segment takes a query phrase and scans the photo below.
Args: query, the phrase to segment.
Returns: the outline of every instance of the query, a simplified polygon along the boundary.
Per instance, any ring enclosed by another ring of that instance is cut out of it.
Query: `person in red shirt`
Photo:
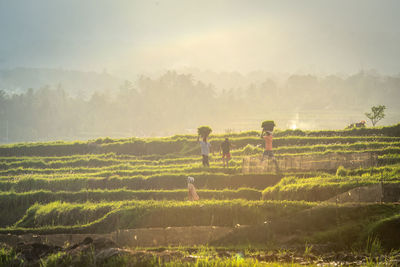
[[[267,158],[272,158],[276,168],[276,171],[279,172],[279,168],[275,157],[274,156],[272,149],[272,141],[273,137],[271,132],[263,130],[261,135],[265,142],[265,149],[263,153],[261,161],[263,161],[265,156],[269,157]]]

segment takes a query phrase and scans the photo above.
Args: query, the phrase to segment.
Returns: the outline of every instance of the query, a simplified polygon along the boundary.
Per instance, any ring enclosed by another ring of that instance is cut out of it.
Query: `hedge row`
[[[366,174],[369,174],[370,176],[377,175],[383,180],[395,178],[399,178],[400,174],[400,165],[392,165],[390,166],[372,167],[368,168],[350,169],[348,169],[340,167],[337,171],[336,175],[339,176],[343,177],[354,176],[362,176]]]
[[[225,168],[220,164],[211,163],[212,167],[208,168],[200,167],[199,164],[194,165],[174,166],[145,166],[137,167],[126,164],[115,165],[107,167],[95,168],[80,167],[76,168],[46,169],[36,168],[23,168],[21,167],[12,169],[0,170],[0,179],[10,179],[11,175],[15,179],[23,179],[27,177],[36,177],[40,175],[42,177],[52,177],[56,178],[61,177],[70,177],[74,176],[87,177],[100,177],[107,178],[113,176],[142,176],[167,175],[179,173],[180,174],[184,174],[188,176],[199,173],[208,174],[214,174],[218,173],[229,174],[236,174],[241,173],[241,161],[231,161],[230,164],[234,167]]]
[[[324,201],[355,188],[380,183],[381,175],[375,176],[344,177],[330,176],[332,177],[316,177],[303,179],[294,177],[287,177],[281,180],[281,182],[272,187],[266,188],[262,194],[263,199],[268,200],[284,200],[301,201],[299,200],[308,201]],[[391,185],[400,183],[400,180],[393,178],[388,178],[383,181],[389,188]]]
[[[273,140],[274,147],[295,146],[308,146],[321,145],[344,144],[352,144],[361,142],[365,143],[366,142],[400,142],[400,137],[365,136],[360,136],[358,137],[294,137],[274,138],[274,142]]]
[[[60,142],[38,143],[25,144],[9,145],[0,147],[0,156],[62,156],[78,154],[99,154],[114,152],[118,154],[125,154],[141,156],[146,155],[157,154],[161,155],[177,153],[184,151],[184,147],[187,142],[195,144],[195,141],[179,140],[175,140],[165,141],[157,140],[149,142],[139,139],[131,142],[103,144],[103,145],[86,142],[64,143]]]
[[[250,201],[234,200],[229,201],[172,202],[168,201],[133,201],[125,204],[117,203],[106,203],[97,209],[90,202],[85,205],[79,204],[59,203],[59,202],[33,206],[18,223],[19,227],[14,227],[6,229],[0,229],[0,233],[20,234],[29,232],[42,234],[61,233],[107,233],[120,229],[156,227],[212,226],[257,225],[261,227],[267,227],[273,233],[280,233],[288,235],[294,234],[299,231],[311,238],[316,232],[337,229],[337,223],[345,224],[350,223],[356,226],[359,224],[368,223],[392,216],[400,211],[399,205],[389,204],[354,205],[340,205],[328,204],[318,205],[304,202],[276,201]],[[86,217],[84,212],[93,207]],[[104,209],[110,209],[110,212],[105,212]],[[79,220],[72,220],[79,217]]]
[[[87,143],[67,144],[51,143],[8,146],[0,146],[0,157],[25,157],[29,156],[46,157],[62,157],[75,155],[96,154],[115,153],[121,155],[139,156],[143,159],[152,160],[159,160],[168,159],[173,160],[178,157],[186,157],[200,154],[200,149],[196,141],[177,140],[169,143],[161,141],[126,143],[122,143],[99,145],[94,147]],[[274,147],[295,146],[305,146],[327,144],[350,144],[360,142],[400,142],[400,137],[278,137],[274,139]],[[263,140],[256,137],[250,137],[246,138],[239,138],[231,140],[231,142],[237,150],[248,145],[263,147]],[[211,146],[219,152],[219,146],[222,140],[211,140]]]
[[[276,136],[313,136],[317,137],[326,136],[369,136],[373,135],[384,136],[389,136],[400,137],[400,123],[397,124],[390,126],[377,127],[369,128],[356,128],[340,130],[331,130],[309,131],[303,131],[299,129],[294,130],[290,130],[278,131],[273,134]]]
[[[105,154],[100,154],[99,156],[91,155],[87,157],[71,158],[60,157],[60,159],[52,156],[51,160],[40,157],[22,157],[21,160],[6,161],[0,162],[0,170],[7,170],[20,167],[25,168],[39,168],[43,169],[52,168],[80,167],[97,168],[122,164],[129,164],[129,166],[154,166],[164,166],[174,164],[184,164],[186,165],[190,163],[199,162],[200,158],[196,157],[160,160],[156,161],[132,159],[124,159],[121,157],[115,156],[104,157]],[[355,151],[371,149],[379,149],[391,147],[400,147],[400,142],[359,142],[351,144],[335,144],[304,146],[278,146],[274,150],[274,152],[279,154],[288,153],[299,153],[322,152],[329,150],[353,150]],[[262,153],[262,148],[249,145],[246,145],[243,149],[232,151],[232,154],[238,156],[257,153]]]
[[[139,156],[153,155],[164,156],[183,156],[199,154],[199,146],[194,138],[181,137],[183,138],[161,138],[141,139],[135,138],[117,142],[64,142],[30,143],[0,146],[0,156],[62,156],[80,154],[94,154],[111,153],[132,155]],[[275,146],[302,145],[307,145],[341,143],[352,143],[360,141],[382,140],[400,141],[400,124],[389,127],[356,129],[340,131],[329,131],[307,132],[300,134],[296,132],[285,131],[285,133],[276,133],[274,142]],[[253,135],[243,136],[236,136],[231,139],[233,145],[237,148],[243,147],[248,144],[255,145],[262,145],[264,140]],[[211,140],[212,146],[217,149],[223,140],[223,136],[217,136]],[[290,134],[295,137],[286,137]],[[380,136],[380,138],[370,136]],[[398,137],[396,138],[387,138],[389,137]],[[389,136],[384,138],[381,136]]]
[[[16,223],[16,227],[5,229],[0,229],[0,233],[39,232],[43,233],[68,232],[105,233],[120,229],[127,229],[149,227],[200,226],[233,226],[237,224],[243,225],[262,224],[267,220],[288,215],[313,206],[312,204],[303,202],[272,201],[216,200],[206,200],[197,202],[159,201],[133,201],[121,203],[113,202],[99,204],[95,203],[76,204],[56,202],[43,205],[37,204],[28,209],[24,216]]]
[[[182,201],[187,200],[188,191],[184,189],[180,190],[143,190],[137,191],[122,189],[118,190],[83,190],[76,192],[58,191],[60,192],[42,191],[36,191],[21,193],[8,192],[6,193],[0,193],[0,205],[2,208],[0,211],[0,217],[3,218],[0,222],[0,227],[5,227],[14,224],[25,212],[31,206],[36,203],[43,204],[56,201],[80,203],[89,202],[97,202],[104,201],[108,202],[115,201],[144,200],[173,200]],[[225,200],[234,199],[257,200],[261,200],[261,193],[259,190],[247,188],[241,188],[237,190],[224,189],[220,191],[214,190],[198,190],[198,194],[202,200],[207,199]],[[13,211],[12,215],[9,211]]]
[[[331,183],[311,184],[303,185],[281,188],[275,188],[272,190],[267,190],[263,192],[262,197],[265,200],[286,200],[301,201],[299,200],[308,201],[324,201],[329,199],[337,195],[359,186],[368,185],[365,183],[360,184],[354,183],[341,184],[340,182],[337,183]]]
[[[394,154],[388,154],[382,155],[378,157],[378,161],[379,165],[384,166],[382,165],[387,165],[400,163],[400,154],[398,153]]]
[[[125,162],[120,160],[114,159],[108,159],[90,158],[84,159],[84,158],[72,160],[55,160],[46,162],[40,159],[30,158],[32,159],[28,159],[21,161],[16,161],[8,163],[4,162],[0,162],[0,170],[5,170],[13,168],[20,168],[18,167],[27,168],[53,168],[76,167],[83,167],[81,166],[90,167],[101,167],[120,164]]]
[[[84,202],[89,201],[93,202],[106,201],[141,200],[177,200],[182,201],[187,199],[188,191],[183,189],[175,190],[140,190],[136,191],[132,190],[121,189],[117,190],[83,190],[76,192],[60,191],[56,192],[40,190],[42,191],[33,191],[22,193],[9,192],[5,193],[0,193],[0,206],[4,208],[14,208],[15,206],[38,203],[46,203],[55,201],[76,202]],[[217,199],[221,200],[226,199],[236,199],[259,200],[261,197],[261,193],[259,190],[248,188],[241,188],[236,190],[227,189],[221,190],[196,190],[201,198],[202,199]]]
[[[388,148],[389,147],[396,148],[400,147],[400,142],[359,142],[351,144],[329,144],[325,145],[303,146],[283,147],[279,147],[274,150],[274,152],[279,154],[290,153],[290,154],[299,153],[320,152],[341,150],[344,151],[353,151],[368,150]]]
[[[84,159],[69,160],[63,161],[62,160],[46,161],[34,158],[29,159],[25,159],[21,161],[6,162],[0,163],[0,175],[15,175],[27,173],[41,173],[43,174],[57,172],[65,172],[86,173],[113,170],[120,170],[131,171],[130,175],[142,174],[143,175],[173,171],[177,172],[190,171],[198,171],[205,169],[199,167],[200,162],[200,158],[196,158],[186,159],[182,161],[145,161],[141,163],[140,161],[131,161],[116,159],[102,159],[91,157]],[[400,142],[387,143],[381,142],[374,142],[370,143],[357,143],[349,145],[321,145],[309,146],[279,147],[274,149],[275,154],[279,155],[288,156],[296,154],[309,154],[325,152],[345,152],[347,153],[370,152],[380,155],[384,155],[389,154],[394,156],[386,157],[386,161],[382,160],[382,163],[388,162],[390,164],[398,162],[396,157],[400,152]],[[233,159],[230,163],[231,168],[226,170],[232,173],[240,170],[241,161],[243,156],[248,155],[262,154],[263,148],[247,145],[244,149],[232,151]],[[206,170],[209,172],[220,172],[224,169],[217,167],[223,165],[212,165],[213,167]],[[220,160],[219,156],[210,156],[211,165],[214,161]]]
[[[14,181],[0,181],[0,191],[9,191],[22,192],[42,190],[57,191],[79,191],[83,189],[104,189],[112,190],[124,188],[132,190],[164,190],[185,189],[187,185],[187,175],[183,174],[172,174],[170,175],[156,175],[149,177],[138,176],[130,177],[122,177],[113,176],[109,178],[64,178],[54,179],[26,178]],[[247,175],[237,174],[233,175],[217,174],[208,174],[194,173],[196,188],[203,189],[214,189],[218,190],[229,189],[238,189],[244,187],[261,190],[278,182],[281,178],[281,176],[270,174],[261,174]]]

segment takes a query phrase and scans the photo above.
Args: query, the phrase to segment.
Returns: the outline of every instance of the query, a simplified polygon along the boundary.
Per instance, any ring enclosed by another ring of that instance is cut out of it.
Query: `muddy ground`
[[[326,252],[326,249],[311,245],[301,248],[282,248],[278,250],[268,250],[249,248],[244,249],[234,248],[202,247],[185,248],[183,247],[174,248],[170,247],[163,247],[147,249],[141,248],[122,248],[109,239],[103,238],[94,239],[87,237],[82,242],[65,247],[61,247],[42,243],[20,243],[13,247],[3,244],[0,247],[5,251],[12,251],[7,263],[4,259],[5,255],[2,255],[5,266],[40,266],[50,257],[55,257],[51,262],[57,266],[80,266],[87,265],[101,266],[105,265],[110,266],[114,261],[115,266],[120,266],[124,261],[129,266],[151,266],[155,264],[161,264],[169,262],[194,263],[200,259],[204,258],[213,259],[255,259],[260,262],[291,263],[297,263],[303,265],[314,264],[322,266],[327,265],[361,266],[373,262],[377,262],[391,266],[396,266],[400,265],[400,251],[384,254],[373,252],[368,253],[364,252]]]

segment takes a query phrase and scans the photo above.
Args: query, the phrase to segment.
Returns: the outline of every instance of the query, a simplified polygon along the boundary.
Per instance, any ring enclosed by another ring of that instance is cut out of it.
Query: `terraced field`
[[[132,138],[115,140],[107,138],[84,142],[59,142],[0,145],[0,234],[38,233],[43,234],[66,233],[108,233],[125,229],[202,226],[237,227],[230,235],[215,241],[215,245],[272,244],[329,244],[336,248],[362,247],[370,235],[378,238],[385,249],[399,248],[400,242],[390,238],[398,232],[400,205],[396,204],[400,197],[400,124],[388,127],[335,131],[286,131],[276,132],[274,140],[274,150],[278,160],[301,155],[309,155],[317,158],[322,155],[370,153],[378,158],[373,166],[354,169],[340,167],[334,170],[300,171],[287,169],[279,173],[272,172],[243,174],[242,165],[244,157],[259,157],[262,152],[263,143],[255,131],[236,134],[211,136],[211,143],[216,153],[211,156],[211,168],[202,167],[196,137],[189,135],[147,139]],[[381,185],[385,190],[378,203],[350,203],[324,202],[350,190],[373,185]],[[223,168],[218,151],[219,144],[228,136],[234,148],[229,168]],[[187,202],[187,176],[193,176],[200,198],[198,202]]]

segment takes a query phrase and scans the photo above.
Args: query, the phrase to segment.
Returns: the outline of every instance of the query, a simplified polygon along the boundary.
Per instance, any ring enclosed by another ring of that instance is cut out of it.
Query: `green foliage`
[[[374,106],[371,108],[371,112],[367,113],[369,112],[365,113],[365,114],[371,121],[374,127],[376,124],[376,123],[385,117],[384,110],[385,112],[386,106],[384,105],[377,105],[379,106]]]
[[[400,240],[392,237],[400,235],[400,214],[394,214],[394,215],[383,218],[369,225],[369,226],[364,236],[364,241],[366,244],[366,252],[375,254],[380,252],[384,249],[388,251],[394,248],[400,248]]]
[[[399,153],[393,154],[389,153],[391,154],[387,154],[381,155],[378,157],[378,161],[380,165],[384,165],[395,164],[400,163],[400,155]]]
[[[342,177],[346,175],[346,171],[344,167],[343,166],[339,166],[337,169],[336,174],[336,176],[340,176]]]
[[[234,155],[239,153],[243,155],[248,155],[261,154],[263,151],[263,149],[259,147],[248,144],[248,145],[243,148],[240,152],[233,152]]]
[[[381,243],[378,238],[370,236],[368,236],[366,243],[365,252],[371,257],[376,257],[382,254],[383,254],[383,249],[381,245]]]
[[[291,129],[287,129],[285,130],[278,130],[274,132],[274,136],[276,137],[293,136],[306,136],[307,134],[307,132],[300,129],[294,129],[296,130]]]
[[[23,193],[7,192],[0,193],[0,204],[3,209],[0,214],[4,218],[1,223],[0,227],[15,222],[16,218],[20,218],[27,208],[33,209],[35,203],[46,204],[46,203],[59,201],[63,203],[67,202],[69,203],[104,202],[138,200],[171,200],[182,201],[187,200],[187,189],[171,190],[135,190],[118,189],[116,190],[82,190],[77,192],[59,191],[55,192],[40,190],[42,191],[31,191]],[[254,200],[259,200],[261,197],[261,191],[250,188],[241,188],[237,190],[223,189],[225,190],[197,190],[202,200],[206,199],[225,200],[237,199]]]
[[[303,131],[298,129],[294,130],[275,131],[274,135],[275,137],[292,136],[297,136],[320,137],[338,137],[361,136],[389,136],[396,137],[400,136],[400,123],[392,126],[377,127],[371,128],[355,128],[340,130],[327,130],[307,131]]]
[[[0,146],[0,157],[15,157],[30,156],[53,157],[63,157],[77,155],[83,155],[102,154],[109,154],[141,157],[141,159],[156,160],[179,157],[198,154],[198,147],[196,144],[196,137],[192,135],[185,135],[183,136],[175,136],[163,138],[141,138],[115,139],[112,141],[94,143],[90,141],[88,142],[65,142],[27,143],[7,145]],[[377,128],[369,128],[334,131],[312,131],[288,130],[274,133],[274,147],[285,146],[314,145],[338,143],[342,144],[373,141],[380,142],[400,141],[400,124],[397,125]],[[262,145],[262,140],[258,137],[255,131],[236,134],[220,135],[216,135],[210,144],[218,146],[222,142],[225,137],[230,137],[231,144],[237,149],[242,148],[249,144],[254,145]],[[39,162],[36,164],[43,164]]]
[[[26,176],[21,179],[16,179],[13,181],[0,181],[0,191],[9,191],[12,187],[17,192],[24,192],[38,190],[63,191],[79,191],[83,189],[107,189],[111,190],[124,188],[134,190],[153,190],[160,189],[167,190],[182,189],[187,187],[186,180],[188,176],[194,176],[196,180],[195,184],[197,188],[204,189],[237,189],[243,187],[261,189],[274,184],[281,178],[274,174],[229,174],[217,173],[211,174],[199,172],[193,172],[191,173],[183,173],[157,174],[145,177],[141,175],[124,177],[119,175],[111,175],[105,174],[99,177],[85,177],[74,175],[62,177],[55,179],[51,176],[48,178]]]
[[[324,201],[357,187],[381,183],[382,176],[386,177],[385,181],[385,185],[396,184],[400,182],[394,178],[398,176],[400,170],[399,166],[391,168],[386,167],[366,169],[348,170],[343,168],[339,168],[340,176],[325,174],[320,176],[308,177],[284,177],[280,182],[273,186],[266,188],[263,192],[263,199],[276,200],[294,200],[317,201]]]
[[[201,257],[197,259],[196,258],[195,262],[191,262],[191,263],[178,260],[166,263],[165,264],[166,267],[205,267],[209,266],[218,267],[216,266],[223,267],[239,267],[260,266],[270,267],[287,266],[291,266],[293,265],[285,264],[272,263],[260,262],[256,260],[258,259],[248,258],[246,259],[242,257],[223,258],[215,257]]]
[[[16,257],[16,252],[13,248],[5,246],[2,244],[0,244],[0,266],[12,266]]]
[[[197,249],[195,248],[190,249],[191,260],[189,262],[186,257],[183,258],[175,255],[181,255],[181,253],[171,253],[170,257],[157,256],[157,254],[151,255],[154,251],[150,249],[143,253],[139,256],[134,254],[127,254],[115,256],[105,260],[100,263],[95,261],[94,251],[83,252],[73,258],[72,256],[62,252],[56,253],[51,255],[41,262],[41,266],[45,267],[66,266],[80,267],[81,266],[91,266],[112,267],[133,266],[150,267],[154,266],[171,267],[248,267],[256,266],[269,267],[286,267],[301,266],[293,263],[271,262],[258,261],[256,255],[244,257],[242,253],[237,253],[230,257],[221,257],[211,248],[206,248],[196,253],[192,251]],[[186,254],[189,253],[184,250],[182,253]],[[232,251],[227,252],[235,253],[235,249]],[[256,253],[261,255],[262,251]]]
[[[34,230],[52,232],[62,232],[68,229],[72,232],[83,232],[90,233],[99,232],[104,233],[113,231],[118,228],[123,229],[147,227],[190,226],[201,226],[210,225],[210,221],[216,226],[233,226],[237,224],[246,225],[255,223],[260,224],[264,222],[266,217],[273,218],[287,215],[313,206],[306,202],[268,201],[220,200],[207,200],[198,202],[164,201],[135,201],[113,202],[76,204],[70,203],[54,202],[42,205],[36,204],[32,206],[13,228],[3,229],[9,232],[30,231]]]
[[[297,172],[285,173],[281,176],[270,174],[242,174],[241,164],[244,157],[250,155],[261,155],[263,142],[256,131],[214,135],[211,144],[217,148],[226,136],[234,146],[231,168],[223,168],[219,157],[211,155],[211,168],[202,168],[195,135],[179,135],[163,138],[129,138],[117,139],[103,138],[86,142],[57,142],[4,145],[0,147],[0,213],[2,233],[98,233],[130,228],[204,225],[231,226],[238,224],[265,227],[264,222],[269,222],[274,232],[292,235],[304,234],[309,240],[352,244],[368,229],[374,229],[367,233],[378,237],[383,248],[394,247],[393,243],[387,242],[389,234],[383,230],[397,228],[398,218],[393,216],[399,212],[395,205],[337,206],[320,202],[359,186],[378,184],[384,179],[386,191],[399,183],[397,179],[400,174],[400,150],[400,124],[394,126],[334,131],[277,130],[274,135],[274,151],[277,158],[321,155],[325,153],[361,153],[368,151],[379,155],[378,162],[380,166],[354,169],[339,167],[336,171],[314,172]],[[187,176],[194,176],[196,188],[201,200],[197,202],[187,202]],[[264,238],[265,230],[245,238]],[[308,245],[304,254],[312,254]],[[259,201],[261,194],[263,199],[272,201]],[[314,201],[309,204],[302,201]],[[56,255],[53,262],[57,262]]]

